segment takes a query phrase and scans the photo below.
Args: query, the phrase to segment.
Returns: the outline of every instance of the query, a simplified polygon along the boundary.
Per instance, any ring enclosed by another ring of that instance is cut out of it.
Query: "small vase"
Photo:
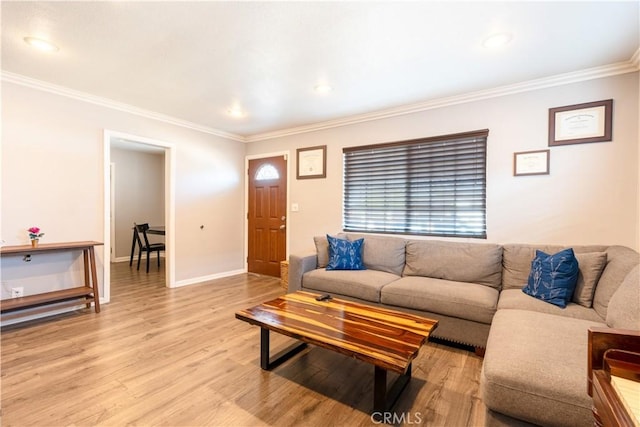
[[[37,239],[32,239],[31,242],[32,247],[34,248],[38,247],[39,240]]]

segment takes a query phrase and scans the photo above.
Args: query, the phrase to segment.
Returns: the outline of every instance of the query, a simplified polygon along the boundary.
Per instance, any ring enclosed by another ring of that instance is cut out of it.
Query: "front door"
[[[248,179],[248,272],[280,277],[280,262],[286,259],[286,251],[287,175],[286,160],[284,156],[249,160]]]

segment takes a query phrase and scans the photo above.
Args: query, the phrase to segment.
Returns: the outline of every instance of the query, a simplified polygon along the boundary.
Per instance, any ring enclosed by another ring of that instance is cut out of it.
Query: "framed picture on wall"
[[[549,146],[554,146],[595,142],[612,141],[612,115],[613,99],[555,108],[549,109]]]
[[[297,179],[305,179],[326,178],[326,145],[319,146],[297,149]]]
[[[539,175],[550,174],[550,151],[548,148],[547,150],[543,150],[523,152],[518,152],[514,153],[514,176]]]

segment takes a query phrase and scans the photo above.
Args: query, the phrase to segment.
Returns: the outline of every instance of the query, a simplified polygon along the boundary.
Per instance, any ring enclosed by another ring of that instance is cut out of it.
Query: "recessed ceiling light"
[[[482,45],[486,48],[498,48],[506,45],[510,43],[513,37],[511,33],[504,32],[500,33],[493,34],[488,37],[483,41]]]
[[[319,84],[314,87],[314,91],[317,93],[321,93],[322,94],[327,93],[332,91],[333,89],[330,85],[326,84]]]
[[[238,107],[232,107],[231,109],[230,107],[227,111],[229,115],[235,118],[239,118],[244,117],[245,114],[243,110]]]
[[[55,52],[59,50],[58,46],[44,39],[35,37],[24,37],[24,41],[31,46],[40,50],[50,52]]]

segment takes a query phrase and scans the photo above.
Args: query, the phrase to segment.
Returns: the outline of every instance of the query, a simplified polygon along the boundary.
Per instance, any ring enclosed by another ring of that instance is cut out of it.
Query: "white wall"
[[[244,269],[244,156],[268,153],[326,144],[328,156],[327,179],[296,181],[294,159],[289,200],[299,204],[301,211],[289,213],[291,252],[312,248],[312,236],[341,229],[342,147],[385,142],[490,128],[488,159],[488,242],[535,242],[581,244],[619,244],[639,249],[639,197],[638,72],[425,111],[418,113],[246,144],[10,83],[2,81],[2,200],[0,228],[5,245],[28,243],[26,228],[39,225],[46,234],[41,242],[103,240],[103,130],[107,129],[176,144],[176,281],[187,282]],[[513,152],[546,148],[548,108],[614,98],[614,134],[612,142],[552,147],[550,176],[512,177]],[[7,278],[27,285],[26,294],[68,285],[65,278],[45,277],[45,269],[25,268],[21,260],[3,258],[2,296],[8,291]],[[97,250],[100,278],[107,258],[101,249]],[[67,262],[60,253],[51,263]]]
[[[327,178],[314,180],[291,180],[290,203],[299,203],[300,212],[290,212],[291,253],[313,248],[312,236],[341,230],[342,178],[342,148],[462,132],[488,128],[487,205],[487,241],[500,243],[519,242],[562,244],[619,244],[638,249],[638,76],[638,72],[434,109],[412,114],[262,141],[248,143],[247,155],[290,149],[294,154],[296,148],[327,144]],[[613,140],[608,142],[551,147],[550,175],[513,177],[513,152],[548,149],[548,108],[614,98]]]
[[[46,234],[41,243],[84,240],[102,241],[104,228],[103,161],[103,130],[107,129],[173,143],[176,147],[175,273],[177,282],[190,281],[244,269],[244,173],[245,144],[212,135],[3,81],[2,86],[2,194],[1,237],[7,245],[28,243],[26,227],[40,226]],[[38,276],[24,294],[36,293],[48,289],[47,281]],[[97,252],[100,278],[108,258],[100,247]],[[2,258],[3,267],[9,262]]]
[[[147,223],[151,225],[165,225],[164,210],[164,152],[152,153],[115,148],[111,148],[111,161],[114,165],[114,185],[115,189],[113,210],[115,214],[114,219],[111,225],[115,230],[115,242],[110,242],[117,258],[129,259],[132,240],[132,227],[134,223]],[[163,241],[162,237],[150,234],[149,239],[152,243]]]

